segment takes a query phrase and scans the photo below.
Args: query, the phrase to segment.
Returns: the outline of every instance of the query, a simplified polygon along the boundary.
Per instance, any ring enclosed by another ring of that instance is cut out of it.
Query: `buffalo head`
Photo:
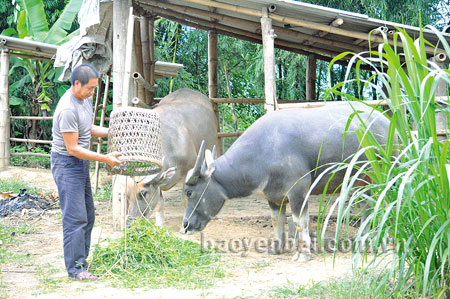
[[[184,192],[187,199],[186,211],[184,216],[182,232],[189,233],[202,230],[213,217],[216,216],[222,207],[226,197],[223,187],[215,179],[213,175],[216,170],[215,159],[215,146],[212,152],[208,148],[205,152],[205,144],[203,140],[200,148],[194,168],[188,171],[185,181]]]

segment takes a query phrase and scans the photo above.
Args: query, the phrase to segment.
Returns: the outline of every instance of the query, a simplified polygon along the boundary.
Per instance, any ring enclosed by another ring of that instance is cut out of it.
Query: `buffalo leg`
[[[286,216],[285,214],[286,210],[286,204],[278,205],[269,201],[269,205],[271,209],[272,215],[272,222],[276,236],[274,241],[268,251],[269,254],[279,254],[283,252],[285,244],[286,238],[285,230]]]
[[[300,262],[305,262],[311,260],[312,256],[311,251],[311,239],[309,233],[309,227],[310,229],[309,220],[309,216],[308,205],[306,202],[303,208],[303,201],[296,205],[293,205],[291,200],[292,219],[296,227],[296,235],[295,239],[298,239],[298,249],[292,260]]]
[[[162,227],[164,224],[164,200],[161,189],[160,191],[160,195],[158,199],[158,202],[155,208],[155,221],[157,226]]]

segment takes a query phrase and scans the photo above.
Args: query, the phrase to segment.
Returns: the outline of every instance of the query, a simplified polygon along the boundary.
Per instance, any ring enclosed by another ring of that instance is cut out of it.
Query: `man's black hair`
[[[92,65],[88,64],[82,64],[78,66],[72,71],[71,78],[71,84],[74,85],[75,81],[79,81],[83,87],[85,85],[89,82],[90,79],[95,78],[99,78],[99,74],[97,70]]]

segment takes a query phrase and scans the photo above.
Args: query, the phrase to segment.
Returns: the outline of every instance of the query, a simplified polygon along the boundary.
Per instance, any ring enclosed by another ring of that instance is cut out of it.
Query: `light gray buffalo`
[[[127,178],[127,197],[129,201],[129,216],[134,217],[143,216],[148,218],[154,210],[157,225],[162,226],[164,222],[164,201],[161,191],[167,191],[179,182],[183,180],[188,170],[194,166],[202,140],[205,140],[207,148],[211,148],[218,145],[217,122],[213,107],[208,98],[199,92],[188,89],[179,89],[163,98],[154,110],[159,113],[161,125],[162,151],[164,159],[162,172],[147,176],[134,179]]]
[[[309,216],[306,202],[302,213],[302,206],[312,183],[327,168],[329,163],[340,162],[356,153],[360,148],[360,144],[355,134],[350,132],[358,128],[360,124],[357,116],[353,117],[343,146],[343,136],[347,122],[354,111],[346,102],[309,109],[294,109],[280,110],[261,117],[243,133],[222,156],[216,159],[211,151],[201,148],[194,168],[189,171],[186,177],[184,191],[187,197],[187,205],[182,226],[186,233],[202,230],[212,218],[218,214],[227,199],[248,196],[255,192],[263,195],[267,200],[271,209],[276,238],[268,251],[272,254],[282,253],[285,241],[286,202],[289,202],[293,220],[298,232],[298,249],[293,259],[300,262],[311,260],[309,225]],[[370,129],[381,144],[385,144],[389,123],[388,119],[379,112],[359,103],[353,103],[361,118],[370,124]],[[342,183],[344,171],[339,171],[327,187],[331,192]],[[325,176],[314,188],[312,194],[321,194],[329,177]]]

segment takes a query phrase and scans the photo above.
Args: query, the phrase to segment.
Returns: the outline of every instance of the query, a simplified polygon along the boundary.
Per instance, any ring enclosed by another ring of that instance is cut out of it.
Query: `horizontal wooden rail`
[[[13,120],[53,120],[53,117],[51,116],[47,117],[39,116],[10,116],[10,119]]]
[[[35,143],[46,144],[51,144],[52,141],[50,140],[42,140],[28,139],[14,138],[10,138],[10,141],[21,142]]]
[[[51,116],[46,117],[38,116],[10,116],[10,119],[13,120],[53,120],[53,117]],[[109,121],[109,117],[105,117],[104,121]],[[100,120],[101,119],[100,117],[96,117],[96,120]]]
[[[23,152],[21,153],[10,153],[10,156],[33,156],[46,157],[50,158],[50,154],[37,153],[29,152]]]
[[[219,132],[218,135],[219,138],[232,137],[237,137],[243,134],[243,132]]]

